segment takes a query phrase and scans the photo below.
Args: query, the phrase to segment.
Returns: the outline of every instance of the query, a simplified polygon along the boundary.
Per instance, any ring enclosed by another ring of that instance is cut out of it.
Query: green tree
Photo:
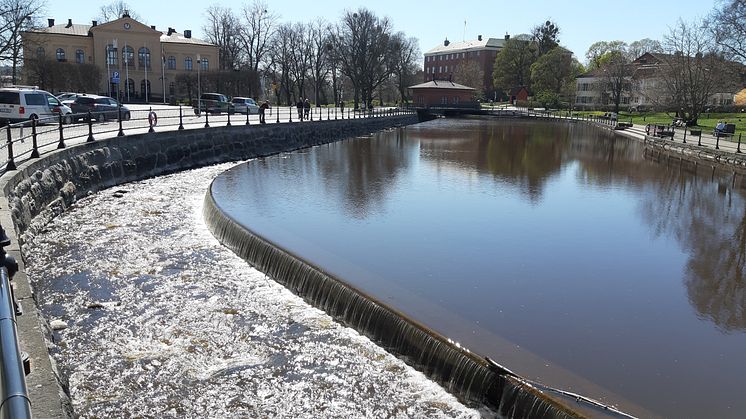
[[[555,93],[562,98],[568,101],[575,89],[575,77],[582,71],[582,65],[574,58],[573,53],[562,47],[556,47],[538,58],[536,62],[531,66],[531,78],[533,85],[533,89],[536,93],[547,92]]]
[[[537,51],[535,45],[527,38],[516,37],[507,40],[504,45],[496,57],[492,76],[494,86],[498,89],[507,91],[513,87],[522,86],[526,86],[530,91],[530,85],[531,65],[536,61],[537,55]]]
[[[552,50],[559,45],[560,41],[558,37],[560,30],[558,26],[554,22],[547,20],[544,24],[535,26],[531,32],[532,40],[536,44],[538,55],[541,56]]]
[[[586,53],[586,57],[588,66],[588,70],[593,70],[600,67],[609,59],[611,54],[620,51],[626,51],[627,45],[625,42],[617,40],[618,41],[599,41],[592,44]]]

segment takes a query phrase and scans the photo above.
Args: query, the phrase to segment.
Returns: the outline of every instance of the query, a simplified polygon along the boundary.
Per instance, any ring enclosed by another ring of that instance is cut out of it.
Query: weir
[[[246,261],[313,305],[323,310],[339,321],[355,329],[391,352],[400,356],[409,364],[418,369],[466,402],[489,405],[506,418],[573,418],[581,416],[513,375],[508,371],[450,342],[446,338],[359,290],[343,282],[304,260],[274,245],[238,223],[219,209],[210,189],[205,196],[203,214],[207,226],[222,243]]]

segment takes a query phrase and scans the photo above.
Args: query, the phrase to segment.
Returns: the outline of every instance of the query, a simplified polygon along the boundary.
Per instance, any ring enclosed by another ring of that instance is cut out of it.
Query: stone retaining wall
[[[4,174],[0,179],[0,222],[13,242],[5,250],[19,261],[19,270],[13,281],[17,299],[25,311],[17,320],[17,324],[21,349],[29,353],[33,370],[27,379],[34,417],[53,418],[71,417],[72,410],[62,383],[57,376],[48,354],[44,337],[48,327],[36,308],[23,261],[20,243],[33,226],[40,226],[53,217],[61,213],[79,198],[109,187],[146,178],[223,162],[244,160],[324,144],[389,128],[417,123],[416,115],[391,117],[315,122],[224,127],[154,133],[107,139],[59,150],[23,164],[15,171]]]

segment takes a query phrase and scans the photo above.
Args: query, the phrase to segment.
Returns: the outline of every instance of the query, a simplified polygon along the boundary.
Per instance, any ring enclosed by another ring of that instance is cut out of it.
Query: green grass
[[[716,124],[720,121],[736,124],[736,139],[739,133],[746,136],[746,113],[704,113],[699,117],[697,128],[707,132],[714,130]],[[619,112],[619,122],[630,122],[641,125],[652,124],[663,124],[667,125],[671,123],[674,117],[673,113],[658,112],[656,113],[637,113]],[[601,116],[606,112],[600,111],[589,111],[587,112],[575,112],[574,114],[580,116],[586,116],[590,115]]]

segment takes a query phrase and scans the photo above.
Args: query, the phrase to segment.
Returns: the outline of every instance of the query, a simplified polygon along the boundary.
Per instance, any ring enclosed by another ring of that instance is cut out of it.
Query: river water
[[[289,418],[411,417],[466,418],[492,415],[487,409],[466,407],[439,386],[349,328],[345,328],[249,266],[217,242],[202,223],[201,205],[211,180],[232,165],[224,164],[120,186],[82,199],[23,246],[27,267],[43,315],[48,321],[63,320],[69,327],[55,332],[51,352],[69,390],[77,418],[167,417],[196,418],[272,417]]]
[[[746,383],[746,296],[743,273],[746,256],[746,203],[743,190],[733,188],[732,176],[668,160],[658,162],[643,158],[642,143],[612,136],[608,131],[579,124],[482,120],[439,120],[365,138],[355,139],[257,160],[235,167],[218,177],[212,189],[219,207],[255,233],[348,282],[477,353],[488,356],[528,378],[595,398],[642,417],[741,417],[746,410],[746,399],[741,394]]]

